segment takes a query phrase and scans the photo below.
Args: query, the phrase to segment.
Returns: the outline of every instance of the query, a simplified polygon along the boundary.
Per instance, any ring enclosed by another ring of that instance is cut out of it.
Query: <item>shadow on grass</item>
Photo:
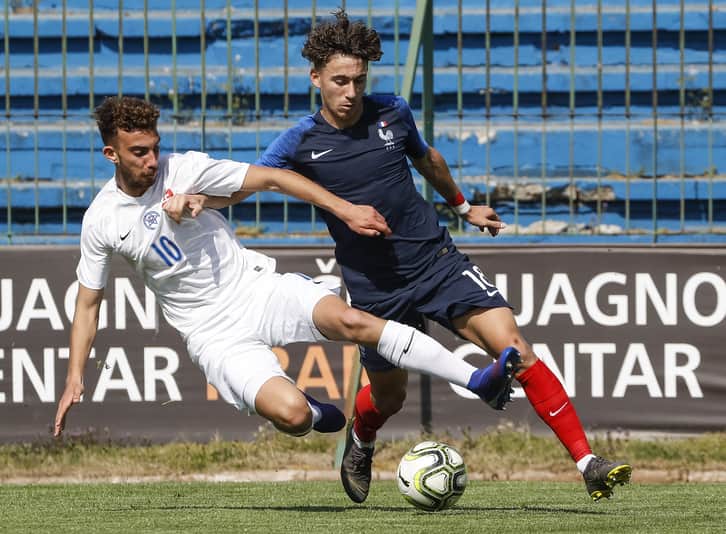
[[[119,512],[140,511],[138,512],[155,511],[208,510],[267,511],[274,511],[304,513],[336,513],[344,511],[370,511],[400,513],[410,512],[428,515],[432,513],[418,510],[410,506],[379,506],[375,505],[361,506],[350,505],[342,506],[271,506],[249,505],[227,506],[201,505],[178,505],[174,506],[133,506],[126,508],[120,508],[106,509],[106,511]],[[438,515],[460,515],[473,512],[529,512],[549,514],[596,515],[607,515],[609,511],[601,510],[586,510],[574,508],[525,506],[521,507],[475,506],[458,506],[453,509],[435,512]]]

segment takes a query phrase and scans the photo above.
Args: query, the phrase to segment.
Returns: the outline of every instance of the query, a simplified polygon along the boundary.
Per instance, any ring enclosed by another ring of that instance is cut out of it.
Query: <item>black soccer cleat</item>
[[[592,500],[596,502],[603,498],[611,498],[614,486],[629,483],[631,476],[632,468],[629,464],[621,462],[611,462],[601,457],[597,456],[590,460],[583,474],[587,491]]]
[[[374,451],[374,447],[359,447],[355,442],[353,438],[353,420],[352,418],[346,431],[346,444],[340,470],[341,481],[346,493],[353,502],[362,503],[368,496],[372,474],[372,459]]]

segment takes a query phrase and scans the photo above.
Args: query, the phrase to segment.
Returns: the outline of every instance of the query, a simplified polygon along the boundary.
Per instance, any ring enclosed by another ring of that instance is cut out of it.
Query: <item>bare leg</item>
[[[284,377],[273,377],[263,384],[255,399],[255,408],[258,414],[272,422],[277,429],[285,433],[298,436],[308,433],[312,428],[312,413],[304,394],[293,384]]]

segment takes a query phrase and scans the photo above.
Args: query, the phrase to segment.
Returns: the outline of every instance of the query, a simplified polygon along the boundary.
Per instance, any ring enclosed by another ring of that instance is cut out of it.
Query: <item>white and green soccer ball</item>
[[[467,482],[466,467],[462,456],[454,447],[440,442],[424,441],[411,448],[402,458],[397,469],[397,482],[399,490],[405,499],[415,507],[428,511],[437,511],[449,508],[455,504],[464,492]]]

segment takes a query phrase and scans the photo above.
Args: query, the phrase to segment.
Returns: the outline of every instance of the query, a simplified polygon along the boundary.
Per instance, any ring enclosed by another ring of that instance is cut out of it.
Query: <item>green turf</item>
[[[375,482],[368,500],[362,506],[349,502],[337,482],[307,482],[274,483],[201,483],[26,485],[0,485],[0,532],[191,532],[330,533],[383,532],[455,534],[473,532],[592,532],[685,533],[724,532],[726,488],[725,484],[636,484],[617,488],[613,500],[596,503],[590,502],[581,484],[554,482],[492,482],[472,481],[456,507],[446,512],[428,513],[416,511],[399,496],[394,481]]]

